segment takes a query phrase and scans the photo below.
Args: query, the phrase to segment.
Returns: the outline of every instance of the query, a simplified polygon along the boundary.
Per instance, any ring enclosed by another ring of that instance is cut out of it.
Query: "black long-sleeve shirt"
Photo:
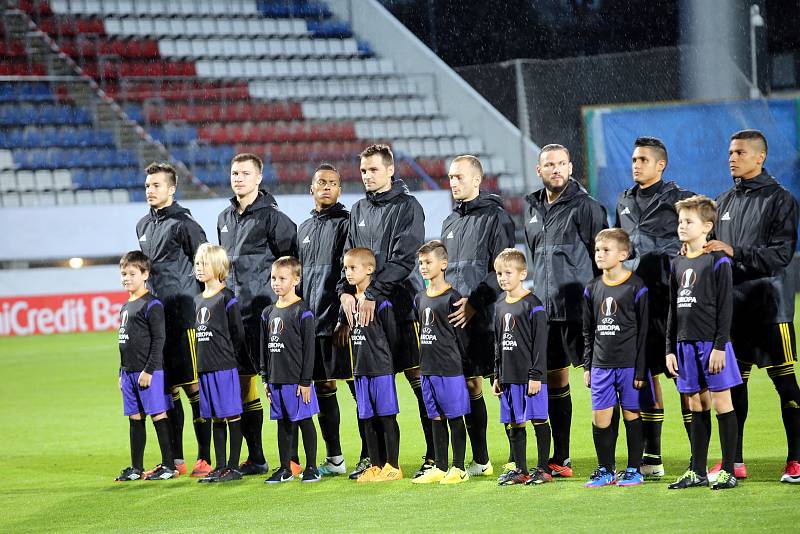
[[[635,368],[635,380],[644,380],[646,359],[645,352],[649,318],[648,305],[648,290],[641,278],[630,272],[626,279],[616,284],[610,284],[603,280],[602,276],[596,278],[585,287],[584,296],[583,330],[584,340],[584,368],[589,371],[592,367],[603,368]]]
[[[354,325],[350,334],[351,351],[354,362],[354,376],[377,376],[394,374],[393,357],[393,351],[397,345],[397,328],[393,304],[381,296],[377,296],[375,317],[366,328],[358,325],[359,318],[357,312],[354,316]]]
[[[243,325],[237,298],[229,288],[225,287],[210,297],[205,297],[201,294],[195,297],[196,321],[196,336],[197,366],[198,372],[209,372],[236,368],[242,363],[250,361],[245,342]]]
[[[451,287],[444,291],[432,296],[425,291],[418,293],[414,301],[416,315],[420,330],[419,338],[420,346],[420,370],[422,375],[451,376],[463,375],[463,361],[466,333],[463,328],[453,326],[448,319],[448,315],[454,311],[456,302],[461,299],[461,294]]]
[[[509,300],[504,296],[497,301],[495,319],[495,374],[501,384],[527,384],[529,380],[541,381],[546,379],[547,315],[542,302],[531,292],[520,298]]]
[[[667,353],[675,353],[677,341],[714,341],[714,349],[723,350],[729,340],[733,305],[731,259],[722,252],[713,252],[693,256],[677,256],[672,262],[670,281],[670,305],[667,324]]]
[[[276,303],[265,308],[261,317],[261,339],[260,368],[264,382],[276,384],[299,384],[308,387],[312,381],[315,352],[315,322],[313,313],[303,299],[289,306],[280,308]]]
[[[149,292],[144,295],[125,303],[120,310],[120,325],[118,335],[118,340],[120,356],[120,367],[122,371],[133,372],[146,372],[150,374],[163,368],[163,350],[165,339],[165,321],[163,304]]]

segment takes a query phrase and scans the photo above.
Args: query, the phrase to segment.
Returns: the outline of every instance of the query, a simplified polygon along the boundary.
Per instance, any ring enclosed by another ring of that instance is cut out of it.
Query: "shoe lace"
[[[717,479],[717,483],[720,484],[726,484],[729,480],[731,476],[727,471],[721,470],[718,474]]]
[[[594,480],[598,479],[608,473],[602,467],[598,466],[590,475],[589,479]]]

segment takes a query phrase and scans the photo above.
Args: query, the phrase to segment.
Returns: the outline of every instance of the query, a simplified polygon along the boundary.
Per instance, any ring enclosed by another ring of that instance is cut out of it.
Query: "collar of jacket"
[[[571,177],[570,176],[566,188],[558,198],[551,206],[558,204],[567,202],[577,197],[587,196],[588,194],[581,184]],[[535,204],[542,205],[546,202],[546,190],[543,186],[542,188],[530,194],[525,197],[528,202],[533,205]]]
[[[409,194],[409,191],[403,180],[392,177],[391,188],[387,191],[381,193],[367,192],[366,197],[368,201],[374,204],[384,204],[403,194]]]
[[[263,189],[259,189],[259,192],[255,200],[243,210],[242,215],[258,210],[269,208],[269,207],[278,208],[277,202],[271,194]],[[231,205],[237,212],[239,208],[239,203],[236,197],[234,196],[230,198]]]
[[[346,209],[344,205],[338,202],[333,205],[318,211],[316,209],[312,209],[310,213],[312,217],[321,219],[333,217],[335,215],[346,213]]]
[[[181,206],[177,202],[173,202],[172,204],[168,206],[158,210],[154,208],[150,208],[151,217],[157,220],[163,220],[173,216],[177,214],[184,213],[189,213],[189,210]]]
[[[665,181],[661,180],[661,190],[654,194],[653,196],[656,197],[666,194],[680,188],[675,181]],[[641,189],[638,183],[632,187],[625,190],[623,195],[626,199],[632,197]],[[652,187],[659,187],[655,183]]]
[[[734,178],[735,188],[738,190],[745,191],[759,189],[779,183],[774,178],[769,175],[767,170],[763,167],[762,173],[751,179]]]
[[[461,215],[484,208],[494,206],[499,208],[503,208],[503,203],[502,198],[498,195],[480,191],[477,197],[469,201],[458,201],[454,207],[454,211],[458,212]]]

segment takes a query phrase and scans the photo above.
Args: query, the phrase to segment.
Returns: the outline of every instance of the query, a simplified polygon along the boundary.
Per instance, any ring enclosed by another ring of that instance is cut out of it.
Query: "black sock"
[[[326,446],[327,457],[333,457],[342,455],[339,430],[340,424],[340,411],[336,394],[336,389],[332,392],[317,394],[319,409],[318,420],[320,428],[320,433]]]
[[[299,425],[295,424],[292,428],[291,439],[290,456],[290,460],[294,462],[299,465],[300,463],[298,449],[299,451]]]
[[[682,408],[681,410],[682,414],[682,418],[687,437],[691,446],[691,434],[692,412],[689,408]]]
[[[511,428],[510,424],[504,424],[504,428],[506,435],[509,448],[508,459],[508,463],[514,463],[514,451],[511,436]]]
[[[613,437],[613,444],[612,449],[616,452],[616,447],[618,440],[620,425],[621,413],[621,409],[619,403],[614,405],[612,411],[612,415],[610,427],[612,429]]]
[[[293,423],[287,418],[284,418],[277,420],[277,436],[279,455],[280,466],[285,469],[289,469],[289,465],[291,453],[291,439]]]
[[[613,430],[610,426],[605,428],[599,428],[593,424],[593,438],[598,460],[598,465],[605,468],[608,472],[613,472],[615,465],[614,436]]]
[[[417,400],[420,419],[424,435],[426,445],[425,460],[433,460],[435,455],[433,442],[432,427],[431,421],[428,417],[422,393],[420,378],[409,380],[409,382]],[[387,455],[389,454],[387,450]]]
[[[227,466],[232,469],[238,469],[240,459],[243,437],[240,418],[228,421],[228,425],[230,444],[230,448]]]
[[[372,418],[363,420],[364,424],[364,438],[367,443],[367,453],[364,457],[369,457],[373,466],[381,467],[384,465],[379,463],[379,446],[378,441],[383,439],[382,433],[381,431],[380,437],[377,430],[378,424],[378,420],[377,416]]]
[[[227,423],[222,419],[221,421],[214,421],[212,425],[212,429],[214,445],[215,459],[216,459],[215,468],[223,468],[227,466],[227,457],[226,453],[227,441]]]
[[[533,425],[537,443],[537,467],[545,471],[548,471],[548,462],[550,449],[551,433],[551,429],[549,423],[545,422],[543,423]]]
[[[400,433],[395,414],[390,416],[383,416],[379,418],[383,428],[383,433],[386,451],[386,463],[390,464],[392,467],[399,468],[399,449]]]
[[[624,420],[626,432],[628,455],[628,460],[627,467],[639,469],[642,459],[644,445],[643,441],[643,423],[641,417],[631,420]]]
[[[769,368],[768,373],[779,395],[781,404],[781,413],[787,439],[787,462],[800,460],[800,390],[796,378],[793,364],[787,364],[777,367]]]
[[[514,459],[517,469],[526,474],[528,473],[526,456],[527,452],[527,433],[526,429],[523,425],[522,427],[512,427],[510,431],[511,442],[514,452]]]
[[[243,404],[243,411],[241,415],[241,427],[243,436],[248,448],[248,455],[247,459],[256,464],[261,465],[265,464],[266,460],[264,456],[262,440],[263,416],[263,408],[260,398],[254,400]]]
[[[453,454],[453,465],[459,469],[464,470],[466,449],[467,433],[465,422],[463,417],[458,417],[447,420],[449,425]]]
[[[153,421],[153,424],[156,434],[161,454],[161,465],[171,469],[175,469],[175,464],[171,449],[171,429],[168,419],[164,418],[157,421]]]
[[[567,385],[563,387],[551,388],[548,392],[548,398],[550,419],[550,423],[552,428],[553,448],[553,460],[559,464],[563,464],[570,456],[570,438],[572,411],[572,403],[571,399],[570,386]]]
[[[144,419],[133,420],[129,418],[129,434],[131,454],[131,466],[142,471],[144,470],[143,463],[143,459],[146,442],[146,429]]]
[[[435,463],[437,468],[443,471],[447,471],[449,463],[448,453],[449,441],[448,429],[447,424],[447,420],[442,419],[438,420],[432,420],[432,428],[435,452]]]
[[[197,459],[201,459],[211,464],[211,420],[202,418],[199,409],[199,391],[189,395],[189,399],[193,420],[193,425],[198,446],[198,450]]]
[[[664,409],[650,408],[641,411],[642,429],[644,444],[644,449],[642,463],[650,465],[657,465],[662,464],[661,449],[661,438],[664,415]]]
[[[736,448],[736,442],[738,433],[736,427],[737,423],[736,414],[732,411],[724,414],[717,415],[719,437],[720,441],[722,456],[722,469],[730,474],[734,474],[734,464]]]
[[[361,442],[361,450],[359,456],[359,460],[369,457],[368,441],[366,434],[366,421],[362,419],[358,418],[357,421],[359,434]],[[354,401],[357,402],[355,391],[354,381],[346,381],[350,390]]]
[[[167,417],[170,422],[171,432],[171,448],[175,459],[184,459],[183,442],[184,417],[184,412],[179,391],[172,394],[173,408],[167,411]]]
[[[487,431],[488,419],[485,401],[482,391],[477,397],[470,397],[470,413],[465,415],[464,418],[472,450],[473,460],[477,463],[485,465],[489,462],[489,458],[487,440]]]
[[[300,420],[298,423],[302,435],[305,457],[305,465],[306,469],[316,468],[317,450],[317,434],[312,418]]]
[[[708,420],[710,426],[710,411],[705,410],[700,412],[692,412],[691,432],[692,456],[692,470],[699,475],[704,476],[707,474],[707,458],[709,442],[709,436],[705,421]]]
[[[749,410],[748,389],[748,382],[752,366],[738,362],[743,380],[742,384],[730,388],[732,405],[737,418],[737,440],[735,458],[735,462],[743,463],[743,438],[745,423],[747,419]]]

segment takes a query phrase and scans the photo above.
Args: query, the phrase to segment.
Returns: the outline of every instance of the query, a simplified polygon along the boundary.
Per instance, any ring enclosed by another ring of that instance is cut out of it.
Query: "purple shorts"
[[[452,376],[422,375],[421,380],[422,394],[428,417],[432,419],[437,417],[449,419],[460,417],[470,413],[470,403],[465,378],[461,376]]]
[[[173,406],[171,393],[165,393],[164,382],[164,370],[157,370],[153,372],[151,383],[149,387],[142,389],[138,383],[140,372],[134,372],[120,371],[124,415],[129,416],[139,413],[143,413],[147,415],[155,415],[166,411]]]
[[[219,419],[233,417],[242,414],[241,392],[238,369],[225,370],[199,373],[200,407],[200,416],[205,419],[215,418]]]
[[[268,386],[271,394],[270,405],[270,420],[276,420],[286,418],[293,422],[310,418],[319,412],[319,407],[314,385],[311,385],[310,398],[310,402],[307,404],[303,402],[301,397],[298,393],[298,384],[275,384],[269,383]]]
[[[597,368],[593,367],[590,372],[591,382],[591,401],[593,410],[602,410],[610,408],[619,403],[624,410],[636,411],[646,408],[651,408],[654,404],[654,396],[652,380],[648,372],[647,379],[641,389],[637,390],[634,386],[635,368]]]
[[[541,390],[536,395],[530,396],[527,393],[528,384],[503,384],[500,399],[500,421],[503,423],[516,423],[521,424],[531,420],[548,420],[548,392],[547,385],[543,382],[541,386]]]
[[[713,342],[678,342],[676,355],[678,364],[677,390],[681,393],[696,393],[705,388],[713,392],[722,391],[743,383],[731,342],[725,344],[725,365],[722,371],[716,374],[711,374],[708,370],[710,356],[713,349]]]
[[[399,413],[399,407],[394,375],[380,375],[378,376],[355,376],[354,381],[357,409],[359,419],[369,419],[373,417],[394,415]]]

